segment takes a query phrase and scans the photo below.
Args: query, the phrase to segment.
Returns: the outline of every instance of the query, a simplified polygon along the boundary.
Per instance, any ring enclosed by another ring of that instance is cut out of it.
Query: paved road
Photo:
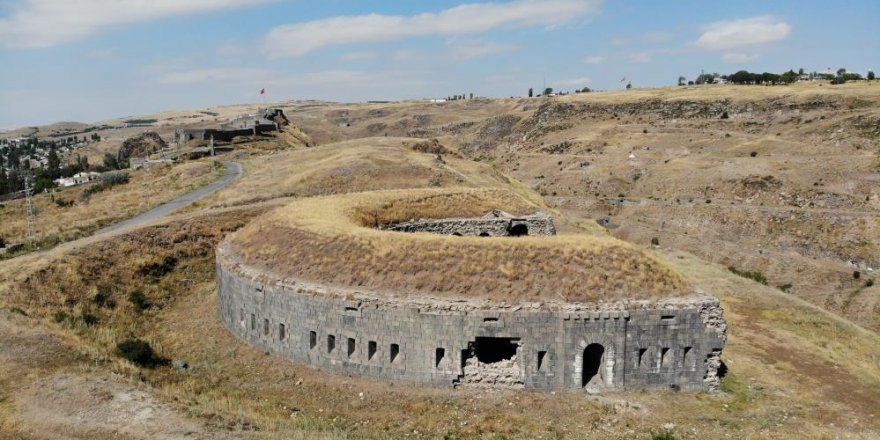
[[[189,205],[212,194],[226,186],[234,180],[241,176],[242,170],[240,163],[224,161],[223,163],[226,167],[226,171],[215,181],[207,185],[158,206],[144,213],[101,229],[95,232],[95,235],[111,232],[132,227],[155,220],[168,215],[174,211]]]

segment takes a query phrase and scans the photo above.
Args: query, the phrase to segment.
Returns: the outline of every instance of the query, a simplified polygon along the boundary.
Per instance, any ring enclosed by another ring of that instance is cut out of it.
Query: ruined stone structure
[[[281,109],[275,109],[261,109],[257,114],[240,116],[217,128],[181,129],[176,131],[174,139],[177,144],[193,140],[208,140],[213,139],[219,142],[229,142],[237,136],[256,136],[264,133],[276,131],[290,123]]]
[[[552,218],[541,212],[531,215],[518,217],[499,210],[495,210],[480,218],[458,218],[421,220],[398,224],[390,226],[386,229],[401,232],[425,232],[443,235],[466,236],[517,236],[538,235],[547,236],[556,235],[556,230]]]
[[[721,351],[726,339],[726,325],[718,299],[705,296],[588,305],[543,302],[510,306],[460,301],[389,297],[280,279],[241,263],[225,241],[217,251],[218,309],[220,320],[234,335],[259,349],[328,371],[344,374],[413,381],[437,385],[496,386],[549,390],[558,389],[614,390],[648,388],[665,388],[695,390],[718,389]],[[419,223],[427,230],[450,231],[436,221]]]

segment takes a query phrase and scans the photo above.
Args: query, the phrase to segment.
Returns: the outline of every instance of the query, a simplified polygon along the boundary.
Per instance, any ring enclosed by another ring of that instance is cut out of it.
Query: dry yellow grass
[[[521,214],[539,209],[512,191],[499,189],[458,189],[454,190],[419,190],[368,192],[337,196],[304,199],[273,211],[250,224],[231,239],[232,252],[247,264],[264,269],[278,276],[323,284],[403,295],[416,294],[467,299],[491,299],[514,302],[532,301],[585,302],[659,298],[693,293],[687,283],[672,270],[630,245],[612,238],[582,234],[570,234],[553,237],[484,238],[480,237],[456,237],[383,231],[364,226],[418,218],[434,218],[481,215],[494,208]]]
[[[620,439],[645,438],[670,426],[677,439],[726,438],[773,439],[876,438],[880,425],[876,415],[880,393],[880,366],[876,363],[878,336],[773,290],[741,278],[685,253],[657,253],[658,257],[722,299],[731,328],[724,357],[730,369],[720,395],[658,391],[613,393],[604,397],[565,392],[555,394],[520,391],[490,392],[427,387],[332,375],[261,353],[233,338],[217,320],[212,250],[225,231],[237,229],[257,212],[217,215],[156,227],[86,247],[37,272],[17,274],[23,280],[4,292],[3,305],[24,308],[30,326],[44,327],[71,340],[73,356],[48,350],[46,339],[28,338],[42,344],[39,368],[22,368],[23,354],[16,362],[0,364],[14,366],[13,383],[0,376],[0,391],[8,400],[0,403],[0,434],[25,436],[29,432],[18,411],[23,405],[22,384],[56,371],[141,383],[140,389],[185,411],[212,433],[248,438],[453,438],[464,439],[605,438]],[[187,360],[192,367],[184,373],[170,368],[139,369],[114,355],[114,342],[131,335],[148,340],[163,357]],[[170,254],[179,258],[173,270],[160,277],[142,275],[143,265],[162,261]],[[156,306],[136,314],[127,299],[129,291],[142,288]],[[108,288],[108,297],[117,303],[115,308],[95,303],[95,293]],[[52,317],[60,310],[71,318],[55,324]],[[97,424],[93,435],[112,437]],[[98,319],[94,325],[83,323],[86,313]],[[4,338],[0,347],[20,347]]]
[[[130,172],[130,182],[94,194],[82,201],[79,196],[88,185],[84,185],[36,195],[33,199],[37,213],[36,220],[38,244],[42,246],[52,245],[82,237],[105,225],[134,216],[181,194],[208,183],[217,177],[210,162],[191,162],[173,166]],[[24,199],[4,203],[0,213],[0,236],[10,243],[25,242],[27,237]],[[61,200],[73,203],[72,207],[61,207],[54,200]]]
[[[253,157],[241,161],[246,171],[242,178],[203,202],[202,206],[231,206],[283,197],[324,195],[383,189],[394,189],[449,186],[482,187],[506,185],[509,180],[502,174],[485,165],[447,155],[438,160],[437,155],[420,153],[409,147],[421,140],[402,138],[369,138]]]

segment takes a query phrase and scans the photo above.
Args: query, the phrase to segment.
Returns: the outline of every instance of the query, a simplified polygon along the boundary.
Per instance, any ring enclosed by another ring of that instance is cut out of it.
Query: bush
[[[116,303],[111,294],[106,288],[100,288],[93,298],[93,302],[100,307],[104,307],[112,309],[116,307]]]
[[[150,307],[150,303],[142,291],[138,290],[134,290],[129,294],[128,299],[139,313],[145,310]]]
[[[146,276],[161,277],[171,272],[175,268],[178,261],[174,256],[166,256],[160,263],[150,263],[143,266],[138,270],[138,274],[142,276]]]
[[[122,171],[118,172],[109,172],[102,174],[101,179],[101,183],[110,187],[117,185],[122,184],[128,183],[130,177],[128,173],[129,172]]]
[[[60,198],[54,200],[55,204],[59,207],[66,208],[66,207],[70,207],[74,205],[74,201],[72,200],[68,200]]]
[[[102,174],[100,182],[91,185],[85,188],[80,195],[80,200],[87,200],[91,195],[108,189],[114,186],[127,183],[129,180],[129,172],[121,171],[119,172],[109,172]]]
[[[145,341],[136,338],[134,339],[128,339],[117,344],[117,355],[141,367],[151,368],[161,363],[161,359],[157,357],[151,346]]]
[[[768,284],[766,276],[760,272],[756,271],[747,271],[738,269],[732,266],[727,269],[733,273],[744,278],[750,279],[760,283],[766,285]]]
[[[69,315],[64,311],[59,311],[61,310],[57,311],[53,314],[53,320],[57,323],[62,323],[68,320],[69,320]]]
[[[874,284],[874,280],[872,279],[868,279],[865,283],[865,287],[872,287]]]
[[[729,119],[729,115],[727,111],[725,111],[721,114],[720,119]]]
[[[0,248],[4,248],[6,247],[6,243],[4,238],[2,237],[0,237]]]
[[[750,153],[751,158],[752,157],[755,157],[759,154],[755,151],[754,151]]]
[[[789,293],[790,289],[794,286],[790,283],[786,283],[788,284],[781,285],[777,287],[782,291],[786,293]]]
[[[857,280],[860,279],[861,275],[859,271],[854,271],[853,274],[853,279]]]
[[[657,237],[653,237],[651,240],[651,245],[654,246],[659,246],[659,238]]]
[[[651,432],[652,440],[676,440],[676,438],[673,432],[668,430],[664,430],[664,431],[657,433]]]

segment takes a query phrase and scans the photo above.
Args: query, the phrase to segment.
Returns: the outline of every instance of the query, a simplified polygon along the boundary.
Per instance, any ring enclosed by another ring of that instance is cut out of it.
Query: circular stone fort
[[[265,214],[221,243],[217,255],[219,318],[236,337],[264,351],[334,373],[444,385],[541,389],[585,389],[591,391],[654,388],[717,390],[727,326],[718,299],[695,291],[680,275],[637,248],[612,238],[578,233],[557,234],[555,220],[518,194],[499,189],[385,191],[304,199]]]

